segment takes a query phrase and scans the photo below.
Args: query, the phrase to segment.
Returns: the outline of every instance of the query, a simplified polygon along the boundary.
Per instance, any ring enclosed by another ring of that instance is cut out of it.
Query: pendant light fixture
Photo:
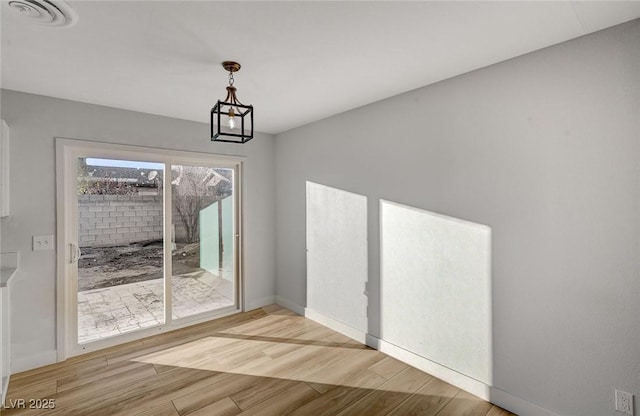
[[[236,95],[236,88],[233,86],[234,82],[234,73],[240,70],[241,66],[239,63],[232,61],[225,61],[221,64],[225,70],[229,72],[229,84],[226,88],[227,92],[227,97],[223,100],[218,100],[217,104],[211,109],[211,140],[220,142],[245,143],[253,138],[253,105],[243,105],[238,99]]]

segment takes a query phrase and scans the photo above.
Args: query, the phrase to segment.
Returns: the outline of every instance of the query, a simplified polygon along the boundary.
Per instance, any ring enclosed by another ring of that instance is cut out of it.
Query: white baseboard
[[[46,351],[33,355],[22,357],[12,358],[11,365],[11,374],[14,374],[37,368],[56,363],[58,358],[57,351],[55,350],[49,350],[51,351]]]
[[[404,349],[373,336],[367,334],[361,331],[326,316],[310,308],[305,308],[305,317],[353,339],[369,346],[397,359],[443,380],[451,384],[486,400],[490,400],[490,394],[489,386],[484,383],[450,369]]]
[[[276,296],[275,298],[275,302],[279,305],[292,311],[300,315],[304,316],[305,314],[305,307],[302,306],[298,304],[280,296]]]
[[[429,374],[485,400],[490,401],[490,386],[485,383],[451,369],[414,353],[371,335],[367,335],[366,344],[371,347]]]
[[[276,296],[267,296],[262,298],[247,300],[245,301],[244,310],[249,311],[266,306],[271,304],[276,303]]]
[[[305,317],[357,341],[364,344],[366,343],[366,333],[328,317],[310,308],[305,308],[304,313]]]
[[[2,383],[3,381],[3,385],[0,398],[1,399],[0,404],[0,408],[4,408],[8,390],[8,387],[10,383],[10,375],[7,375],[5,380],[3,376],[3,378]]]
[[[333,330],[369,346],[403,362],[483,399],[491,402],[521,416],[560,416],[548,410],[498,389],[494,388],[483,382],[463,374],[423,357],[383,340],[358,330],[324,315],[312,309],[303,307],[282,297],[276,296],[276,303],[301,315]]]
[[[494,387],[491,387],[490,392],[490,401],[494,404],[515,413],[520,416],[559,416],[559,415],[537,405],[503,391]]]

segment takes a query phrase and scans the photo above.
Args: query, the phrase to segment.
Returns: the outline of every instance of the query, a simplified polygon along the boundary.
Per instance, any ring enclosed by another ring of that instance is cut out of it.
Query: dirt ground
[[[95,247],[81,247],[82,255],[78,263],[78,291],[82,291],[162,278],[163,274],[163,246],[162,239],[135,243],[123,246]],[[192,244],[178,244],[172,255],[172,275],[179,275],[200,270],[199,243]]]

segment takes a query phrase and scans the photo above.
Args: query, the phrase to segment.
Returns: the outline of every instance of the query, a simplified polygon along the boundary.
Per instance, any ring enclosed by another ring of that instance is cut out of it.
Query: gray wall
[[[161,239],[163,235],[163,196],[159,195],[78,195],[78,242],[80,247],[84,247],[118,245],[154,239]]]
[[[367,196],[369,212],[369,332],[379,336],[379,199],[383,199],[491,226],[492,231],[493,327],[493,385],[512,395],[561,415],[600,416],[613,414],[614,387],[640,395],[640,181],[640,20],[615,27],[351,111],[276,136],[277,228],[277,294],[289,301],[305,306],[305,180]]]
[[[55,164],[54,137],[60,137],[192,151],[246,156],[243,187],[244,207],[244,272],[246,281],[245,296],[249,307],[272,302],[275,291],[275,260],[274,237],[275,230],[274,173],[274,139],[271,135],[258,134],[254,140],[243,146],[210,142],[208,124],[169,118],[11,91],[2,90],[2,114],[11,130],[11,199],[13,216],[2,219],[2,250],[21,252],[21,269],[15,279],[12,303],[13,320],[12,337],[13,370],[18,371],[55,361],[56,335],[56,307],[55,303],[56,283],[56,257],[53,251],[31,251],[31,239],[33,235],[56,234]]]

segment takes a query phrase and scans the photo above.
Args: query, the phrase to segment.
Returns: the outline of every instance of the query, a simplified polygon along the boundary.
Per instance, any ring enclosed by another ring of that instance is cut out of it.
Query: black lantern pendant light
[[[220,142],[245,143],[253,138],[253,105],[243,105],[237,98],[233,74],[241,69],[241,64],[231,61],[226,61],[221,64],[229,73],[229,85],[227,88],[227,97],[223,100],[218,100],[217,104],[211,109],[211,140]]]

